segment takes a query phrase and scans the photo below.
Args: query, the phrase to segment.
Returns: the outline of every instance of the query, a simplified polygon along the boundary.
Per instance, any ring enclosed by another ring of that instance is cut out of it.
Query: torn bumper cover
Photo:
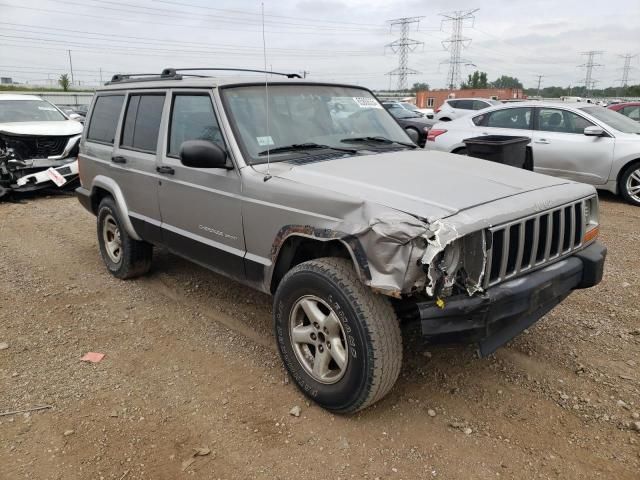
[[[418,302],[417,306],[423,334],[431,336],[448,333],[473,332],[478,340],[480,356],[487,356],[537,321],[563,300],[575,289],[588,288],[599,283],[602,278],[607,249],[597,242],[573,255],[539,270],[488,289],[484,293],[471,297],[464,295],[459,295],[449,298],[445,309],[439,308],[434,301]]]
[[[0,132],[0,197],[12,192],[27,192],[54,187],[63,188],[78,177],[77,153],[80,134],[58,137],[52,136],[31,136],[27,135],[19,136],[14,135],[8,136]]]

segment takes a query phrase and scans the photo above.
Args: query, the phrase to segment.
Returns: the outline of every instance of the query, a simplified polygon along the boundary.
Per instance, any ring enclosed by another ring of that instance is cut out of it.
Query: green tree
[[[67,74],[62,74],[58,80],[59,85],[61,86],[64,91],[68,91],[70,86],[70,82],[69,78]]]
[[[488,81],[486,72],[480,72],[476,70],[473,74],[469,74],[467,81],[462,83],[461,86],[462,89],[477,89],[488,88]]]
[[[425,82],[418,82],[414,83],[410,90],[411,92],[416,93],[414,92],[429,90],[430,88],[429,84]]]
[[[522,83],[516,77],[512,77],[505,75],[503,75],[491,83],[492,88],[507,88],[522,89],[523,87]]]

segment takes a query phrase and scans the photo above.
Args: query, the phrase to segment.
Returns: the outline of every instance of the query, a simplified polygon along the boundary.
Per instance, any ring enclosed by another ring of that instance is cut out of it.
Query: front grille
[[[2,139],[8,147],[12,148],[19,159],[42,159],[51,156],[57,156],[62,154],[70,136],[23,136],[3,135]]]
[[[541,267],[569,254],[582,246],[585,226],[584,205],[590,199],[585,199],[552,209],[509,223],[489,228],[490,241],[488,251],[488,260],[485,268],[484,289],[531,270]]]

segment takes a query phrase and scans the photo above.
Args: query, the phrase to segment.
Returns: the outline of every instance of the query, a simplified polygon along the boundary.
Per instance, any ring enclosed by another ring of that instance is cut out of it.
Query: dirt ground
[[[491,478],[640,479],[640,433],[634,429],[640,412],[640,259],[638,255],[640,210],[604,194],[601,204],[602,240],[609,248],[605,279],[597,288],[577,292],[528,331],[487,359],[478,359],[470,345],[425,345],[413,327],[404,328],[405,357],[401,377],[390,395],[373,407],[351,417],[334,416],[307,402],[286,377],[275,348],[269,298],[166,253],[156,252],[153,270],[147,277],[125,282],[112,278],[103,266],[97,247],[95,220],[72,198],[40,198],[20,204],[0,203],[0,413],[47,405],[52,408],[30,413],[0,416],[0,479],[288,479],[292,478],[371,479],[487,479]],[[99,364],[80,362],[80,357],[91,351],[107,354]],[[302,409],[299,418],[288,414],[295,405]]]

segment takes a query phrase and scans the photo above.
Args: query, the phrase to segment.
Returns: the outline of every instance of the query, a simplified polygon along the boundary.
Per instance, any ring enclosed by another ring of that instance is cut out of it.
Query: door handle
[[[156,169],[158,173],[174,175],[175,171],[172,167],[166,166],[160,166],[156,168]]]
[[[544,139],[538,139],[534,140],[534,143],[543,144],[549,144],[550,142],[548,140]]]
[[[123,164],[127,162],[127,160],[125,157],[121,156],[112,156],[111,161],[114,163]]]

